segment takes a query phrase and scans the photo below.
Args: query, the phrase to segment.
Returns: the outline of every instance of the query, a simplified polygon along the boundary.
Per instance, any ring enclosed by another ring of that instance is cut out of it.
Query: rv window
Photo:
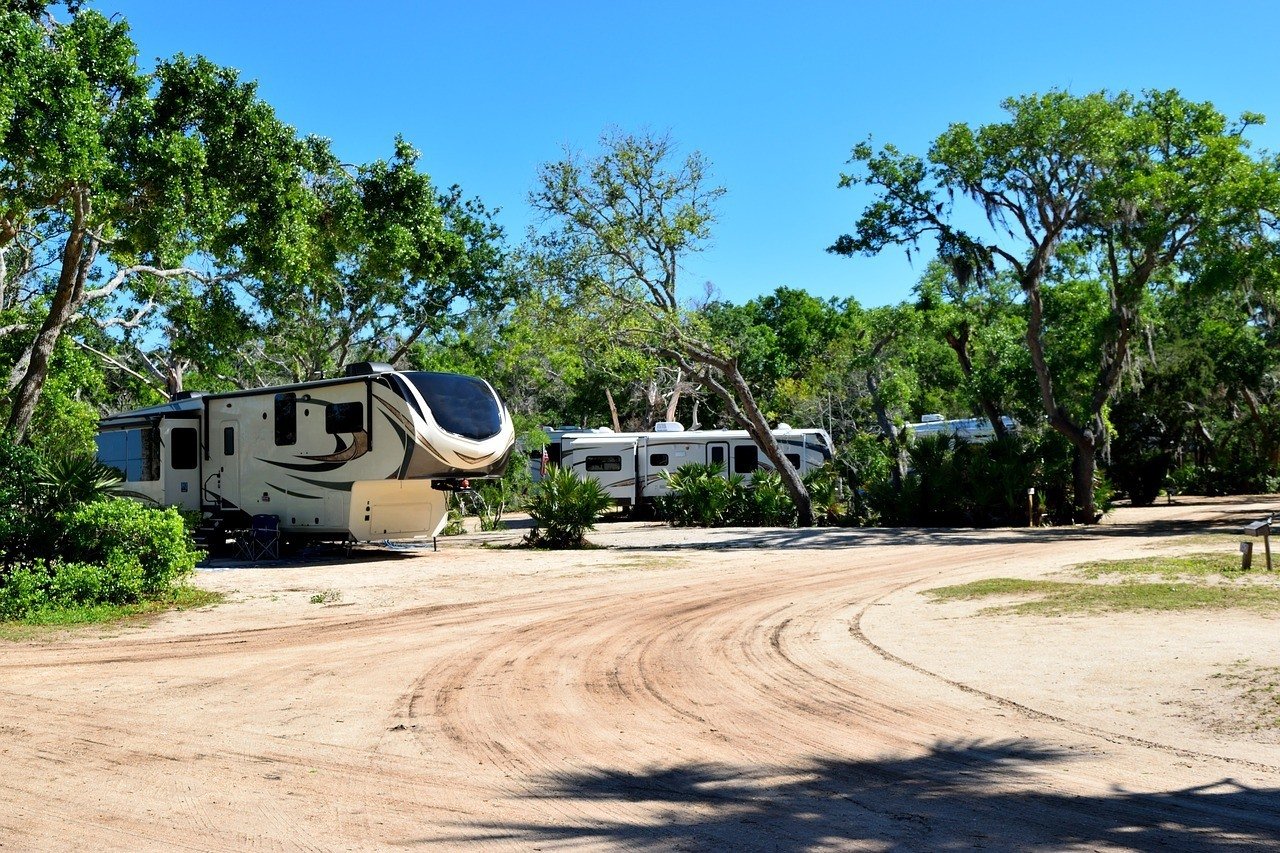
[[[649,461],[650,466],[655,467],[666,467],[669,463],[669,455],[664,453],[660,454],[650,454]]]
[[[127,482],[156,481],[159,477],[159,453],[158,428],[151,426],[146,428],[104,432],[97,437],[98,459],[105,464],[119,469]]]
[[[452,434],[476,440],[482,440],[498,434],[502,426],[502,412],[500,403],[492,390],[484,381],[474,377],[445,373],[410,371],[403,374],[416,388],[429,408],[431,416],[442,429]]]
[[[197,429],[184,427],[173,429],[170,434],[171,448],[171,467],[176,470],[190,470],[197,468],[198,458],[198,442]]]
[[[725,451],[723,446],[716,445],[710,447],[710,464],[723,464],[725,460]]]
[[[224,456],[230,456],[234,455],[234,427],[228,426],[224,428]]]
[[[331,403],[326,406],[326,432],[330,434],[359,432],[364,430],[364,405],[360,402],[350,402],[346,403]]]
[[[753,444],[751,445],[741,445],[734,447],[733,454],[734,459],[733,464],[734,472],[744,474],[753,472],[758,469],[758,448]]]
[[[799,454],[791,453],[786,453],[785,457],[795,469],[799,470],[801,463],[801,458]]]
[[[588,472],[620,471],[622,466],[620,456],[586,456],[585,469]]]
[[[280,446],[295,445],[297,440],[297,422],[296,399],[295,395],[291,393],[284,393],[275,395],[275,445]]]

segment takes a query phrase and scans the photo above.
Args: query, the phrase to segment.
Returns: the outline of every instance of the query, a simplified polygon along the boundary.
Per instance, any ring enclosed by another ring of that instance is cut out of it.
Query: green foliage
[[[78,453],[54,452],[45,454],[39,465],[40,485],[44,488],[48,501],[55,512],[69,509],[78,505],[102,500],[110,495],[111,490],[123,481],[118,470],[102,463],[93,455]]]
[[[554,468],[539,483],[526,507],[535,524],[527,540],[532,544],[540,547],[559,548],[578,548],[586,545],[585,534],[594,529],[595,524],[605,510],[612,504],[612,500],[595,479],[579,479],[570,469]]]
[[[447,509],[446,522],[440,534],[448,537],[466,534],[465,519],[465,513],[460,492],[454,492],[449,495]]]
[[[899,490],[887,479],[871,483],[867,499],[872,508],[886,523],[931,526],[1025,526],[1027,522],[1026,490],[1043,484],[1039,446],[1029,437],[1016,435],[981,444],[968,444],[945,434],[918,437],[908,445],[909,467]],[[1043,499],[1042,489],[1037,487],[1037,497]]]
[[[117,572],[122,578],[129,574],[127,561],[137,561],[141,574],[138,588],[139,594],[154,595],[191,572],[204,554],[194,546],[181,515],[177,510],[149,508],[129,499],[113,498],[83,505],[62,515],[65,528],[63,551],[67,560],[95,563]]]
[[[816,523],[820,525],[844,524],[849,523],[849,506],[847,502],[845,485],[835,464],[827,464],[806,473],[803,479],[810,496]]]
[[[1036,370],[1043,412],[1050,425],[1074,445],[1075,519],[1092,521],[1095,510],[1092,486],[1097,451],[1106,444],[1108,406],[1141,365],[1132,356],[1157,291],[1219,254],[1271,255],[1270,211],[1280,205],[1280,173],[1273,158],[1252,156],[1243,132],[1261,117],[1248,113],[1232,124],[1210,104],[1189,101],[1175,91],[1082,95],[1056,91],[1004,100],[1007,120],[975,127],[956,122],[935,139],[926,157],[905,154],[891,144],[877,151],[868,141],[853,147],[854,172],[841,176],[841,186],[870,186],[876,197],[861,213],[853,233],[839,236],[829,250],[839,254],[875,254],[893,245],[916,251],[922,239],[930,239],[962,285],[972,278],[981,287],[1002,273],[1016,281],[1025,299],[1025,341]],[[977,211],[984,214],[990,229],[968,231]]]
[[[732,525],[757,526],[794,526],[797,521],[795,506],[778,472],[765,469],[755,472],[749,485],[741,474],[724,475],[722,467],[714,464],[688,463],[663,476],[670,492],[657,500],[659,511],[673,526],[710,527]],[[815,515],[827,524],[843,517],[843,504],[840,500],[838,477],[827,468],[808,473],[805,479],[813,501]]]
[[[670,493],[659,499],[659,509],[672,525],[708,527],[732,524],[740,515],[745,496],[744,476],[737,474],[725,476],[721,465],[697,463],[686,463],[673,472],[662,472]]]
[[[780,475],[776,471],[762,470],[754,473],[748,492],[747,511],[749,519],[747,523],[762,526],[788,527],[794,526],[796,519],[795,506],[784,486]]]
[[[50,500],[40,474],[43,459],[30,448],[13,444],[6,440],[0,440],[0,580],[3,580],[6,565],[22,560],[47,549],[47,543],[57,535],[49,529]]]

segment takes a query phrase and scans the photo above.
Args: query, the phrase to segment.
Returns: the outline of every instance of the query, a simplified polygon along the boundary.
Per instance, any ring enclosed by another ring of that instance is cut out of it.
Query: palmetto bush
[[[532,545],[553,548],[576,548],[586,545],[585,534],[593,529],[600,516],[612,504],[612,500],[595,479],[580,479],[568,469],[554,468],[543,478],[527,504],[526,508],[534,522],[534,529],[527,539]]]
[[[118,469],[104,464],[91,454],[71,453],[46,454],[39,467],[40,483],[45,488],[51,505],[58,511],[110,497],[111,490],[124,481]]]
[[[731,525],[770,526],[792,526],[796,520],[795,506],[778,473],[765,468],[754,472],[750,486],[740,474],[725,476],[720,465],[689,463],[664,476],[670,492],[659,501],[660,510],[673,526],[700,526],[705,527]],[[827,511],[838,504],[833,495],[823,494],[823,505]]]
[[[670,492],[660,500],[659,507],[673,526],[718,526],[740,521],[746,498],[746,492],[743,475],[723,476],[721,466],[712,464],[690,463],[678,467],[677,471],[663,474]]]
[[[781,476],[774,470],[759,470],[753,474],[752,483],[747,491],[748,497],[746,504],[748,517],[743,519],[744,523],[763,526],[792,526],[796,519],[796,512],[794,503],[783,484]]]

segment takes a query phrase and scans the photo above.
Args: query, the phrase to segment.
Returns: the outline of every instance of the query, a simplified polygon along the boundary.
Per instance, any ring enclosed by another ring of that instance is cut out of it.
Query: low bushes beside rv
[[[129,499],[110,496],[109,491],[120,480],[116,474],[90,457],[47,459],[28,448],[0,442],[0,619],[39,622],[89,621],[102,615],[89,612],[104,606],[118,607],[171,598],[178,584],[191,573],[204,553],[196,548],[178,510],[149,507]],[[73,616],[79,610],[84,619]]]

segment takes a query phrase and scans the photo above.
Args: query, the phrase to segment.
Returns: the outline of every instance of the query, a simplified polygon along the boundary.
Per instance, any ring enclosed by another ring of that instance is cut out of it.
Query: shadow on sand
[[[1029,544],[1059,541],[1077,541],[1110,538],[1198,535],[1218,533],[1240,534],[1243,525],[1260,517],[1258,509],[1222,505],[1222,511],[1212,520],[1159,520],[1107,523],[1089,526],[1026,528],[724,528],[698,528],[699,535],[683,542],[650,545],[609,541],[609,524],[601,525],[592,540],[618,550],[670,550],[677,549],[710,550],[773,548],[817,549],[826,550],[884,545],[912,545],[957,546],[1001,544]]]
[[[1280,789],[1254,789],[1228,779],[1204,786],[1154,792],[1111,791],[1090,796],[1055,790],[1047,770],[1071,761],[1071,754],[1025,741],[1013,742],[938,743],[925,756],[874,760],[816,759],[801,767],[768,769],[691,764],[639,774],[606,770],[549,778],[537,798],[608,806],[609,819],[554,823],[491,824],[466,836],[472,842],[563,845],[590,844],[634,850],[801,850],[863,848],[882,850],[953,850],[981,848],[1043,851],[1100,847],[1149,851],[1180,850],[1221,851],[1280,847]],[[547,811],[564,814],[564,803]]]

